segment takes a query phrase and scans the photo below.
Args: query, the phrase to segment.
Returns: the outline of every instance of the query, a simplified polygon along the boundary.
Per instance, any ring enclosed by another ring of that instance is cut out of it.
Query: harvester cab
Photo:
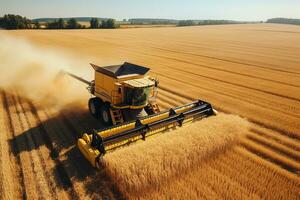
[[[147,75],[149,68],[144,67],[124,62],[124,64],[104,67],[101,67],[91,64],[95,71],[95,80],[90,83],[89,91],[94,97],[89,100],[89,109],[92,115],[96,118],[101,118],[106,125],[114,125],[122,123],[125,121],[136,120],[137,118],[152,114],[159,112],[156,102],[157,88],[158,82],[154,79]]]
[[[124,64],[104,67],[100,67],[96,65],[91,64],[95,72],[95,79],[90,82],[83,79],[73,74],[66,72],[70,76],[88,85],[88,90],[92,96],[88,103],[90,114],[96,118],[100,118],[107,128],[99,130],[94,130],[90,133],[86,133],[79,139],[77,144],[79,149],[94,167],[99,167],[100,160],[105,153],[112,150],[139,140],[144,140],[150,136],[167,131],[202,118],[217,114],[210,104],[201,100],[197,100],[188,104],[161,112],[156,102],[158,81],[148,75],[149,68],[125,62]]]

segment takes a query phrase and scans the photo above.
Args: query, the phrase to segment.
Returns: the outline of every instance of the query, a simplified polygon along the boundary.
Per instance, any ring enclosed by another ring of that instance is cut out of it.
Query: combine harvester
[[[100,158],[107,152],[135,141],[144,140],[148,137],[158,133],[161,133],[173,128],[180,127],[184,124],[192,122],[196,120],[216,114],[216,112],[209,103],[199,100],[185,105],[161,112],[156,102],[158,82],[157,80],[147,75],[150,69],[148,68],[124,62],[126,63],[121,65],[101,67],[91,64],[95,71],[95,80],[90,82],[70,73],[66,72],[65,73],[78,80],[88,85],[87,89],[93,97],[89,99],[89,110],[92,116],[103,121],[107,128],[100,130],[95,130],[90,134],[84,134],[78,141],[78,148],[94,167],[100,168]]]

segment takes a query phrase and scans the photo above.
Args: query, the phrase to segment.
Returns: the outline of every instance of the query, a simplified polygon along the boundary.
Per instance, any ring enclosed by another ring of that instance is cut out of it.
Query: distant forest
[[[83,29],[87,28],[98,29],[112,29],[119,28],[121,24],[130,25],[163,25],[186,26],[215,25],[236,24],[259,23],[265,23],[262,21],[258,22],[225,20],[186,20],[164,19],[139,18],[125,19],[121,21],[116,21],[115,19],[105,18],[80,17],[74,18],[45,18],[29,19],[25,17],[19,15],[7,14],[0,18],[0,28],[7,29]],[[293,24],[300,25],[300,19],[276,18],[271,19],[267,19],[266,23]],[[89,22],[89,26],[85,23],[80,22]]]
[[[89,19],[90,24],[89,28],[84,25],[78,23],[83,21],[78,21],[78,19],[84,19],[82,18],[47,18],[35,19],[31,20],[26,18],[19,15],[8,14],[1,17],[0,18],[0,27],[6,29],[76,29],[93,28],[112,29],[117,28],[120,26],[116,23],[116,19],[102,18],[84,18],[85,20]]]
[[[271,18],[273,19],[268,19],[266,23],[272,23],[287,24],[300,25],[300,19],[283,18],[282,18]]]
[[[32,19],[33,22],[46,23],[50,22],[57,21],[60,19],[64,19],[62,20],[67,21],[72,18],[35,18],[37,19]],[[75,17],[73,18],[77,21],[84,22],[90,22],[92,18],[95,18],[93,17]],[[110,18],[96,18],[100,21],[104,20],[108,20]]]
[[[205,25],[210,25],[229,24],[235,24],[254,23],[258,23],[256,22],[245,22],[241,21],[225,20],[183,20],[165,19],[157,19],[139,18],[132,18],[134,19],[130,19],[127,21],[131,23],[129,24],[141,25],[145,25],[149,24],[153,25],[162,24],[168,24],[172,25],[173,24],[179,26],[186,26]]]

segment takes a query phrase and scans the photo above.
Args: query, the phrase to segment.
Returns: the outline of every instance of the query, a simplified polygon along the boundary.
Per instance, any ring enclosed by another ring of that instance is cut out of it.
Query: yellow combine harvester
[[[99,167],[99,162],[101,158],[106,152],[138,140],[144,140],[148,137],[168,130],[174,128],[201,118],[210,116],[215,114],[215,112],[209,103],[199,100],[185,105],[161,112],[156,102],[158,82],[157,80],[147,75],[149,68],[136,65],[125,62],[121,65],[102,67],[91,64],[95,71],[95,80],[90,82],[70,73],[66,72],[67,74],[88,85],[88,90],[94,97],[90,99],[88,104],[91,115],[102,120],[108,127],[102,130],[95,130],[90,134],[84,134],[78,141],[78,148],[94,167]]]

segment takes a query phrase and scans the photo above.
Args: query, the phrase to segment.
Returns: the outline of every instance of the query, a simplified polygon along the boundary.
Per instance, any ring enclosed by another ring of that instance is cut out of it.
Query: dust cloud
[[[17,91],[19,95],[38,102],[47,106],[59,107],[71,102],[82,101],[86,101],[88,93],[85,89],[85,85],[60,73],[62,70],[71,72],[89,80],[91,80],[93,71],[91,67],[89,67],[87,60],[82,58],[76,58],[66,53],[59,49],[52,48],[45,48],[33,45],[24,39],[13,37],[0,32],[0,88],[4,89],[9,92],[13,92]]]

